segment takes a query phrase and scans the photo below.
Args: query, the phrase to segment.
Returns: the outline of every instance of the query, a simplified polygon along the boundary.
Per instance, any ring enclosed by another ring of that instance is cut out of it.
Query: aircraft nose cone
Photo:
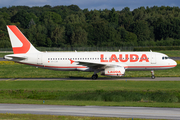
[[[175,60],[175,65],[177,65],[177,62]]]
[[[174,64],[174,67],[177,66],[177,62],[173,60],[172,63],[173,66]]]

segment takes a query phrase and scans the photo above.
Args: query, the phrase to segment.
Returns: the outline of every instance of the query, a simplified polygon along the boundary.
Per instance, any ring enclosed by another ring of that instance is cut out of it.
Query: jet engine
[[[101,75],[110,76],[124,76],[125,74],[125,68],[123,67],[111,67],[104,69],[104,71],[101,71]]]

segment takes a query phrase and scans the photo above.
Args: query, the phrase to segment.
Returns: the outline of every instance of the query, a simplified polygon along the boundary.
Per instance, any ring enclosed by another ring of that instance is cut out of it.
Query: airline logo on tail
[[[14,54],[22,54],[29,53],[40,52],[34,48],[34,47],[29,41],[18,28],[14,25],[8,25],[7,27],[11,43]]]
[[[16,26],[12,25],[9,25],[7,26],[9,34],[11,41],[12,46],[14,54],[28,53],[27,52],[29,51],[30,47],[30,43],[27,39],[20,31]]]

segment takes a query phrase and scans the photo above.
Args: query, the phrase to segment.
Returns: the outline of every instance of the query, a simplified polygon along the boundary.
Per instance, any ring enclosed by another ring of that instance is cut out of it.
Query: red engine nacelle
[[[125,74],[125,68],[123,67],[109,67],[111,68],[106,68],[105,70],[101,72],[101,75],[112,76],[124,76]]]

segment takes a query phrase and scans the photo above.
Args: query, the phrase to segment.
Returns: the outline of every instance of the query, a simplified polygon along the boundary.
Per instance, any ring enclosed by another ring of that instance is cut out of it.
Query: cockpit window
[[[171,58],[168,57],[162,57],[162,60],[169,59]]]

